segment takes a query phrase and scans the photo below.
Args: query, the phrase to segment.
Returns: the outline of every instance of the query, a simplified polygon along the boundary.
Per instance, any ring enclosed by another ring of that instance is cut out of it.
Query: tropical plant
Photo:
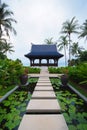
[[[64,49],[65,57],[65,67],[67,65],[66,52],[66,47],[68,46],[68,42],[66,38],[68,37],[65,36],[61,36],[59,39],[58,49],[60,50]]]
[[[70,53],[71,47],[71,34],[74,33],[78,33],[78,31],[77,31],[79,27],[78,24],[78,20],[74,19],[76,18],[74,16],[70,21],[68,20],[63,23],[63,25],[61,33],[67,34],[67,36],[69,39],[69,62],[71,59],[71,51]]]
[[[83,51],[81,51],[79,55],[79,59],[81,62],[86,61],[87,63],[87,50]]]
[[[84,38],[85,37],[87,41],[87,20],[85,20],[85,21],[81,27],[81,32],[79,37]]]
[[[78,56],[80,52],[84,49],[83,47],[79,47],[78,42],[75,43],[75,41],[71,47],[71,54],[77,56]]]
[[[49,44],[54,44],[53,40],[52,42],[53,38],[52,37],[48,39],[45,39],[44,41],[45,43],[51,45]]]
[[[10,31],[14,33],[15,35],[16,33],[16,32],[12,25],[13,22],[17,23],[15,22],[17,21],[10,17],[13,15],[13,12],[8,9],[8,5],[4,3],[2,4],[0,4],[0,54],[1,54],[0,58],[3,58],[1,59],[5,58],[6,53],[9,52],[9,53],[14,52],[12,48],[13,48],[13,47],[9,41],[8,43],[7,37],[11,38],[10,37]]]
[[[8,8],[8,5],[4,3],[2,5],[1,3],[0,10],[0,39],[6,32],[6,36],[9,36],[10,37],[9,31],[14,32],[12,33],[16,34],[16,32],[12,25],[12,22],[15,22],[16,24],[16,20],[10,17],[13,15],[13,12],[6,8]]]
[[[13,48],[12,43],[7,43],[7,42],[3,44],[4,46],[3,54],[6,54],[8,52],[10,53],[13,52],[15,51],[11,48]]]

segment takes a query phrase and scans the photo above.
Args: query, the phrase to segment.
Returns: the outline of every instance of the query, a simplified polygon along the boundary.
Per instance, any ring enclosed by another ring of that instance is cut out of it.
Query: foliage
[[[9,30],[10,31],[12,32],[13,31],[15,35],[16,33],[16,32],[14,28],[12,26],[13,21],[15,24],[16,22],[17,21],[10,16],[13,16],[13,12],[8,9],[8,5],[4,3],[3,2],[0,6],[0,38],[5,34],[7,35],[5,36],[10,36]]]
[[[25,114],[27,105],[29,101],[31,98],[31,94],[32,94],[35,87],[36,83],[38,79],[36,78],[29,78],[29,84],[26,88],[25,86],[20,87],[6,99],[1,103],[0,104],[0,130],[2,129],[5,130],[11,130],[16,129],[14,130],[18,129],[18,127],[21,121],[24,114]]]
[[[57,73],[61,74],[62,73],[67,74],[68,72],[68,67],[59,67],[57,68],[51,67],[48,68],[50,74],[51,73]]]
[[[80,52],[79,59],[79,60],[83,62],[84,61],[86,61],[87,63],[87,50],[85,51]]]
[[[60,50],[64,49],[65,59],[65,67],[67,65],[66,52],[67,47],[68,45],[67,36],[61,36],[59,40],[60,43],[58,45],[58,49]]]
[[[74,19],[76,18],[74,17],[70,20],[68,20],[63,23],[63,25],[61,33],[66,34],[68,36],[69,42],[69,62],[71,59],[71,49],[70,51],[71,47],[71,34],[74,33],[78,33],[78,28],[79,28],[78,24],[78,20]]]
[[[61,107],[63,115],[64,115],[66,122],[69,128],[69,130],[86,130],[87,128],[87,112],[86,107],[87,109],[87,104],[81,99],[77,96],[79,95],[77,95],[67,87],[68,88],[64,88],[60,86],[60,82],[59,79],[56,79],[52,78],[51,81],[55,91],[56,95],[57,98]]]
[[[87,41],[87,18],[81,27],[81,32],[79,37],[84,38],[85,37]]]
[[[26,67],[29,69],[29,73],[40,73],[40,68],[38,68]]]
[[[0,105],[0,128],[2,128],[4,130],[4,129],[11,130],[19,125],[22,118],[23,114],[24,113],[26,109],[27,103],[30,99],[31,95],[24,91],[17,91],[19,90],[16,91],[8,97],[8,99],[3,101]]]
[[[77,66],[71,67],[69,69],[69,73],[68,74],[70,79],[75,82],[78,83],[82,82],[86,84],[87,84],[86,80],[87,82],[87,63],[83,63],[83,64]]]
[[[21,62],[18,61],[20,60],[15,60],[15,61],[8,59],[4,59],[6,60],[0,60],[0,85],[2,85],[4,89],[5,88],[10,86],[8,85],[18,84],[20,75],[22,74],[24,70],[23,66]]]

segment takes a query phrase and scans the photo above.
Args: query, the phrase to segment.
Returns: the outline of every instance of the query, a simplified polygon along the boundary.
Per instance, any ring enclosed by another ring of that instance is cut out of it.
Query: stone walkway
[[[68,129],[67,125],[63,116],[63,114],[61,114],[61,109],[57,99],[56,98],[54,90],[53,92],[53,88],[52,86],[49,78],[49,74],[46,68],[44,69],[42,69],[40,74],[39,77],[38,83],[36,85],[35,89],[33,93],[30,101],[28,105],[26,110],[26,114],[24,115],[18,130],[68,130]]]

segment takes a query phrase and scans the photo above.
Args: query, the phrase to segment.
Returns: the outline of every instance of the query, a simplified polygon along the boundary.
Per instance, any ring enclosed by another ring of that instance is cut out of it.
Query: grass
[[[77,90],[86,97],[87,97],[87,92],[80,87],[76,84],[71,81],[69,81],[69,84]]]

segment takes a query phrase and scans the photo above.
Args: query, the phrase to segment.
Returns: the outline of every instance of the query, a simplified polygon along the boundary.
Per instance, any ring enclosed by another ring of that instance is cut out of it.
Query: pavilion
[[[31,50],[32,51],[24,56],[30,59],[30,66],[58,66],[58,62],[59,58],[63,57],[63,55],[58,52],[57,49],[57,48],[55,44],[49,44],[51,45],[46,44],[36,45],[37,44],[32,44]],[[47,62],[43,63],[43,61],[44,60]],[[49,62],[52,61],[51,63]],[[37,61],[39,62],[36,62]]]

